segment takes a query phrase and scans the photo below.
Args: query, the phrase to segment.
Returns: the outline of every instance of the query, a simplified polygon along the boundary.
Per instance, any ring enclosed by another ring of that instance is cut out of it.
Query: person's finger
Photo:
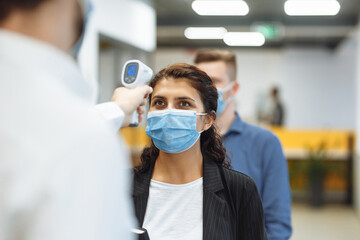
[[[138,107],[137,110],[138,114],[140,115],[144,113],[145,112],[145,108],[143,107]]]
[[[150,94],[146,94],[144,97],[146,100],[148,98]]]
[[[142,89],[144,98],[147,98],[153,91],[153,90],[150,86],[146,85],[145,85],[141,87]]]
[[[144,98],[139,106],[144,106],[146,104],[147,100],[145,99]]]
[[[141,97],[142,95],[142,99],[139,105],[137,106],[142,106],[146,104],[147,100],[147,99],[152,92],[153,90],[152,88],[146,85],[138,87],[138,92]]]
[[[143,106],[141,106],[137,108],[137,112],[139,117],[138,119],[140,123],[141,122],[143,118],[143,114],[145,113],[145,107]]]

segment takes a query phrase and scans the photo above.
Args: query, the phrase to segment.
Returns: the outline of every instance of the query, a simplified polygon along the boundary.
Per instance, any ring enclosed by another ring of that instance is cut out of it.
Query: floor
[[[293,235],[291,240],[360,240],[360,216],[356,215],[354,210],[350,207],[342,205],[326,205],[321,208],[315,209],[305,204],[294,203],[292,209]]]

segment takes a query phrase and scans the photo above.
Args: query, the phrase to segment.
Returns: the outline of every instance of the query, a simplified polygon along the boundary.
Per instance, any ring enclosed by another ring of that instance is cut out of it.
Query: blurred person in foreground
[[[195,62],[198,67],[209,75],[218,89],[219,94],[218,103],[217,118],[215,123],[218,127],[223,138],[225,148],[231,160],[233,168],[248,175],[254,179],[260,194],[262,200],[264,211],[266,229],[269,240],[275,240],[289,239],[292,231],[291,222],[291,196],[289,183],[287,163],[283,153],[281,144],[276,136],[268,130],[249,124],[243,121],[235,109],[234,99],[240,85],[236,82],[236,77],[237,71],[235,54],[229,51],[217,50],[204,50],[198,52],[195,58]]]
[[[0,135],[0,240],[89,240],[132,239],[129,229],[133,227],[134,219],[129,195],[128,156],[120,139],[116,135],[117,130],[128,125],[133,111],[137,110],[141,114],[143,109],[138,107],[145,103],[146,96],[153,90],[148,86],[133,90],[117,89],[111,102],[94,107],[92,102],[94,89],[81,75],[77,65],[70,53],[75,44],[81,39],[85,26],[86,1],[74,0],[0,0],[0,100],[1,104]]]
[[[150,97],[150,106],[147,120],[146,133],[152,139],[150,147],[145,148],[141,156],[141,163],[135,170],[133,195],[136,213],[140,226],[148,230],[150,239],[157,240],[241,240],[259,240],[266,239],[263,210],[260,197],[254,181],[246,175],[230,169],[225,149],[214,125],[216,114],[218,93],[209,76],[191,64],[175,64],[160,71],[149,84],[154,90]]]

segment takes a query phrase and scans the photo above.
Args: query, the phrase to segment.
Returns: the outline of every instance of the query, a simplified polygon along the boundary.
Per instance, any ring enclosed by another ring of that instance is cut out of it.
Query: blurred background
[[[293,201],[293,239],[360,239],[360,166],[359,162],[360,144],[355,140],[360,130],[360,64],[360,0],[320,0],[318,4],[308,6],[299,4],[297,0],[249,0],[241,1],[241,8],[229,8],[229,12],[215,13],[219,8],[197,7],[193,0],[94,0],[94,12],[87,34],[86,40],[79,59],[82,70],[86,76],[99,86],[98,103],[110,99],[114,88],[120,86],[121,73],[123,64],[129,59],[139,59],[153,68],[155,72],[171,64],[179,62],[192,63],[196,50],[211,48],[229,49],[237,54],[239,92],[236,99],[236,106],[244,120],[271,129],[281,140],[288,162]],[[137,164],[142,148],[150,141],[144,133],[144,122],[141,127],[121,130],[133,155],[133,163]],[[278,91],[278,95],[284,110],[284,123],[280,126],[271,126],[269,119],[272,107],[271,90],[275,87]],[[299,1],[303,3],[316,1]]]

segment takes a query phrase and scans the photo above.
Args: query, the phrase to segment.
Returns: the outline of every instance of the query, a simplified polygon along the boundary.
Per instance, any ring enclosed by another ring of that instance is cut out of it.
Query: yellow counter
[[[326,160],[337,160],[328,164],[334,165],[337,170],[338,171],[329,173],[326,178],[324,184],[326,190],[344,191],[348,185],[346,177],[348,174],[347,160],[354,147],[354,142],[355,136],[354,132],[345,130],[305,130],[281,128],[267,127],[278,136],[283,146],[284,152],[288,160],[291,185],[293,190],[306,188],[307,180],[306,173],[300,174],[296,173],[298,166],[297,161],[307,159],[309,151],[309,149],[315,149],[323,145],[326,152]],[[145,126],[140,126],[136,128],[125,128],[120,131],[127,144],[129,145],[132,155],[132,159],[134,166],[139,163],[141,153],[144,147],[150,143],[150,139],[145,132]]]

